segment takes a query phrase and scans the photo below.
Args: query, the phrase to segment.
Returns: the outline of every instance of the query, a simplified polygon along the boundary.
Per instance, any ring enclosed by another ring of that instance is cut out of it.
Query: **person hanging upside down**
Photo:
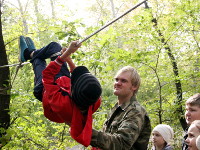
[[[92,115],[99,107],[101,103],[101,97],[102,89],[100,84],[96,77],[90,73],[88,69],[84,66],[80,66],[76,67],[70,57],[71,54],[77,51],[81,44],[78,44],[78,41],[73,41],[68,48],[62,48],[61,45],[55,42],[52,42],[46,46],[40,49],[36,50],[34,43],[31,38],[22,36],[20,36],[19,41],[19,46],[20,52],[19,61],[22,63],[29,60],[32,64],[35,76],[34,81],[34,90],[33,94],[38,100],[42,102],[45,117],[54,122],[61,123],[67,123],[70,127],[70,136],[78,142],[86,147],[90,145],[91,138],[92,132]],[[47,57],[51,59],[51,61],[47,66],[46,61]],[[70,66],[70,72],[68,68],[67,64]],[[59,56],[59,52],[61,55]]]

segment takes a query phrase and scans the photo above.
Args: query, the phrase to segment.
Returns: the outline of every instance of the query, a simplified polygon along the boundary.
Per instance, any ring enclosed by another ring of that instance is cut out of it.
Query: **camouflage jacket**
[[[106,121],[103,128],[103,132],[93,129],[91,144],[93,147],[97,147],[103,150],[146,150],[147,148],[151,132],[151,129],[150,120],[145,109],[142,107],[136,99],[136,97],[132,97],[129,101],[119,106],[116,104],[114,108],[112,110],[110,115]]]

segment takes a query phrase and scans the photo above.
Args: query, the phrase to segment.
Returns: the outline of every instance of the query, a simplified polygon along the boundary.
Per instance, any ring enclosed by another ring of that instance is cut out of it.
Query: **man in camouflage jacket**
[[[139,88],[140,84],[140,77],[137,72],[133,67],[127,66],[118,71],[115,77],[114,90],[114,94],[118,97],[118,101],[112,110],[108,118],[105,123],[102,131],[98,131],[94,129],[93,130],[91,144],[93,150],[97,149],[108,150],[146,150],[147,148],[151,132],[151,127],[149,118],[146,111],[139,103],[136,98],[136,94]]]

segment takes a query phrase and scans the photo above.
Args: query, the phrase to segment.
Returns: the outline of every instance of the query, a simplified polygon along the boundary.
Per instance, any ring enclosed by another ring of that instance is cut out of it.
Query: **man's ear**
[[[132,85],[132,90],[133,92],[137,90],[138,87]]]

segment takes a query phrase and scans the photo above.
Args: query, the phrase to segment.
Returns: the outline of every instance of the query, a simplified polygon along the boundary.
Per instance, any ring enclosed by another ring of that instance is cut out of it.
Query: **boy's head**
[[[186,105],[185,118],[188,125],[189,125],[195,120],[200,120],[200,93],[198,93],[192,96],[186,101]]]
[[[81,108],[86,108],[91,105],[95,103],[100,97],[102,92],[102,89],[100,84],[96,77],[92,75],[86,67],[82,66],[78,66],[73,70],[71,78],[71,82],[72,88],[71,86],[72,95],[72,99],[76,105],[80,107]]]

